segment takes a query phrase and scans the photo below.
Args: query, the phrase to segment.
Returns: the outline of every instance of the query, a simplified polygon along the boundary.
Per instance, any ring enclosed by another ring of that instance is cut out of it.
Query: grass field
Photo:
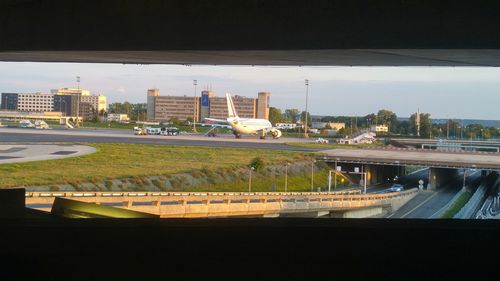
[[[179,173],[190,173],[197,170],[232,170],[247,166],[254,157],[261,157],[265,164],[278,164],[287,161],[291,162],[306,159],[312,156],[297,152],[289,151],[225,148],[187,147],[156,145],[126,144],[89,144],[97,149],[97,152],[86,156],[54,160],[0,165],[0,187],[29,186],[71,183],[77,181],[86,181],[90,182],[102,180],[128,177],[172,174]],[[260,180],[256,177],[256,186]]]
[[[441,218],[449,218],[447,219],[453,218],[453,216],[459,212],[462,208],[469,200],[472,196],[472,192],[463,192],[441,216]]]

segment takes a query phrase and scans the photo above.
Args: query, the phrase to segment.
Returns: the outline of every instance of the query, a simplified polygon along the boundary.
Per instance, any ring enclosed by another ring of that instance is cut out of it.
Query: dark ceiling
[[[118,0],[2,0],[0,4],[0,61],[51,61],[84,62],[205,64],[276,65],[379,65],[500,66],[499,5],[494,1],[474,1],[402,0],[396,1],[338,0]]]

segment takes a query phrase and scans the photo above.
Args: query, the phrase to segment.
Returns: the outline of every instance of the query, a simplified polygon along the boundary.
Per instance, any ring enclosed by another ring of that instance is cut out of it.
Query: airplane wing
[[[229,125],[228,121],[223,119],[206,118],[205,118],[206,122],[207,121],[213,122],[219,124]]]

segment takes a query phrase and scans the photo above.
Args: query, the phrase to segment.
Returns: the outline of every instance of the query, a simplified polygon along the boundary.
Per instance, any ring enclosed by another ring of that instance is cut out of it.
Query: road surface
[[[111,130],[44,130],[28,129],[0,128],[0,143],[43,143],[60,142],[83,143],[124,143],[147,144],[180,145],[178,146],[201,146],[260,149],[272,149],[302,151],[318,151],[318,149],[286,145],[284,142],[291,140],[286,138],[277,140],[271,139],[261,140],[255,137],[251,137],[240,139],[228,136],[215,137],[215,138],[198,135],[160,136],[156,135],[136,136],[131,131]],[[300,139],[291,139],[295,141],[300,141]]]

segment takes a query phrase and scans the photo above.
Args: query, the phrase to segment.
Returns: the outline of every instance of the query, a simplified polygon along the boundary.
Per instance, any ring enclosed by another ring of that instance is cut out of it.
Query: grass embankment
[[[469,201],[472,196],[471,192],[466,191],[461,194],[453,203],[441,216],[441,218],[453,218],[454,215],[458,213],[465,204]]]
[[[93,182],[120,178],[137,177],[183,173],[216,173],[220,175],[246,167],[254,157],[260,157],[266,165],[280,164],[287,161],[292,162],[307,159],[312,156],[298,152],[271,150],[224,148],[190,147],[168,146],[160,145],[122,144],[90,144],[97,149],[96,153],[78,157],[54,160],[0,165],[0,187],[33,186],[85,182]],[[295,177],[290,175],[288,186],[290,190],[309,185],[310,177],[301,176]],[[220,184],[220,190],[246,190],[242,187],[248,188],[247,177],[243,176],[239,182],[234,183]],[[270,182],[269,177],[261,176],[255,173],[253,181],[254,190],[264,189],[269,190]],[[324,184],[321,180],[326,181],[325,172],[316,171],[317,184]],[[280,175],[276,180],[277,188],[284,186],[284,175]]]

